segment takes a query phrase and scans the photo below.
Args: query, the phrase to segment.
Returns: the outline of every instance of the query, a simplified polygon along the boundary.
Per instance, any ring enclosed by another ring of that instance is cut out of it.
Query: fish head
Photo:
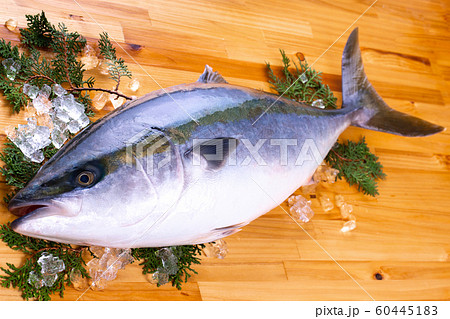
[[[154,153],[143,151],[144,147],[136,148],[136,135],[145,140],[145,135],[155,135],[154,131],[128,118],[124,120],[116,116],[106,121],[98,121],[73,138],[45,163],[31,181],[15,195],[8,205],[10,212],[20,217],[11,223],[12,229],[24,235],[63,243],[115,247],[131,247],[136,242],[137,238],[160,220],[176,202],[183,186],[183,170],[181,160],[176,147],[158,147],[159,151]],[[155,145],[154,141],[160,139],[150,139],[149,146]],[[147,169],[152,164],[153,169]]]
[[[143,219],[152,212],[157,203],[157,194],[150,179],[140,170],[135,166],[124,165],[123,160],[120,155],[115,154],[96,159],[73,161],[74,156],[63,156],[44,165],[35,177],[29,182],[27,186],[18,192],[10,202],[8,208],[12,213],[21,217],[15,220],[10,226],[17,232],[29,236],[60,242],[75,244],[93,244],[109,246],[113,244],[113,240],[122,236],[126,227],[130,227]]]

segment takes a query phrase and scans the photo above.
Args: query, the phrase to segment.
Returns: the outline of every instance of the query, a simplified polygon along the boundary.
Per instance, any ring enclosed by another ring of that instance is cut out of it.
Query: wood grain
[[[195,269],[200,273],[192,277],[181,292],[167,285],[159,288],[151,285],[141,273],[138,264],[130,265],[103,291],[87,291],[80,300],[371,300],[450,300],[450,136],[448,130],[438,135],[422,138],[406,138],[350,127],[340,138],[357,140],[363,135],[384,166],[388,178],[379,184],[380,196],[374,199],[363,195],[342,181],[321,190],[330,194],[342,194],[354,206],[358,227],[351,233],[343,234],[339,231],[343,223],[336,208],[326,214],[313,198],[314,219],[301,229],[285,214],[286,203],[251,223],[243,231],[228,238],[229,254],[224,260],[203,258],[203,263]],[[5,0],[0,6],[0,23],[14,17],[22,28],[27,23],[23,14],[35,14],[44,10],[52,23],[63,22],[72,30],[77,30],[93,43],[105,29],[122,48],[118,50],[142,85],[138,95],[164,87],[195,81],[207,63],[220,72],[230,83],[266,90],[270,90],[265,73],[265,61],[278,68],[281,64],[278,49],[284,49],[291,57],[300,50],[311,63],[326,51],[313,67],[324,72],[323,78],[340,97],[340,59],[348,31],[327,51],[330,46],[373,1],[368,0],[280,1],[255,0],[251,1],[189,0],[167,1],[110,0],[98,1],[78,0],[79,6],[70,0]],[[380,94],[395,109],[450,127],[450,37],[448,21],[449,2],[442,0],[402,0],[398,1],[379,1],[356,24],[360,29],[360,40],[366,73]],[[2,98],[0,102],[0,142],[4,141],[3,127],[25,122],[22,115],[12,115],[7,102]],[[0,267],[7,262],[20,263],[24,257],[0,243]],[[0,300],[20,300],[20,293],[14,289],[0,288]],[[109,88],[114,84],[96,70],[89,70],[87,74],[97,77],[97,86]],[[0,26],[0,36],[17,44],[18,34]],[[10,221],[14,218],[3,205],[0,210],[0,223]],[[79,290],[69,289],[65,294],[65,300],[77,300],[81,294]],[[0,192],[3,196],[9,188],[1,181]],[[132,95],[126,86],[128,82],[124,80],[122,92]]]

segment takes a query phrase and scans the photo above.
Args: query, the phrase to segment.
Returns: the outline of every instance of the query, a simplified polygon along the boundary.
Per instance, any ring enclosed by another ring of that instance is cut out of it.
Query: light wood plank
[[[198,270],[180,292],[169,285],[157,288],[149,283],[137,263],[127,266],[104,291],[88,291],[81,300],[370,300],[369,296],[341,269],[339,264],[376,300],[450,300],[450,195],[450,61],[448,53],[450,49],[448,18],[449,2],[442,0],[403,0],[375,4],[356,24],[360,29],[360,41],[366,72],[380,95],[395,109],[445,126],[448,130],[435,136],[420,138],[407,138],[350,127],[341,135],[341,139],[358,140],[362,135],[383,164],[387,179],[379,183],[380,196],[371,199],[342,181],[318,189],[331,197],[341,194],[353,205],[358,227],[349,234],[341,234],[342,221],[337,208],[325,213],[316,198],[311,200],[315,216],[311,222],[300,227],[286,214],[288,207],[286,202],[253,222],[242,231],[226,239],[229,249],[228,256],[222,260],[203,258]],[[296,52],[302,52],[314,67],[323,72],[324,80],[341,100],[340,60],[348,32],[330,48],[329,47],[372,2],[352,0],[297,1],[281,0],[276,1],[256,0],[235,1],[205,0],[161,0],[151,1],[127,0],[77,1],[81,7],[70,0],[4,0],[0,6],[0,23],[14,17],[22,28],[26,25],[24,14],[37,14],[42,8],[53,23],[63,22],[71,29],[83,34],[91,45],[95,45],[98,34],[106,30],[123,48],[117,50],[141,83],[141,89],[135,94],[127,89],[128,80],[124,79],[121,90],[126,94],[139,96],[160,88],[195,81],[207,63],[219,71],[230,83],[270,91],[264,62],[270,62],[277,73],[281,70],[280,47],[293,59]],[[5,142],[4,127],[26,122],[23,114],[12,115],[6,101],[0,97],[0,143]],[[0,268],[8,262],[20,264],[26,256],[0,244]],[[96,77],[98,86],[108,88],[114,86],[110,80],[95,69],[85,73]],[[14,289],[0,288],[0,300],[21,300],[20,293]],[[17,44],[19,31],[11,32],[0,25],[0,37]],[[0,223],[15,220],[4,206],[0,206]],[[65,295],[65,300],[77,300],[82,292],[69,288]],[[9,191],[4,182],[0,182],[0,198]],[[103,116],[113,108],[109,105],[95,117]],[[373,279],[377,272],[382,274],[383,280]]]

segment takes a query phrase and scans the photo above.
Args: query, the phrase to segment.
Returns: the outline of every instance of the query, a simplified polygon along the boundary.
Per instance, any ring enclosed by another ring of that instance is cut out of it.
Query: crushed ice
[[[45,251],[38,260],[37,262],[41,268],[41,272],[37,274],[34,270],[30,272],[28,278],[28,283],[38,289],[44,286],[50,287],[54,285],[58,278],[58,274],[65,270],[65,265],[63,261],[58,257],[51,254]]]
[[[159,285],[160,286],[165,284],[169,282],[170,278],[169,277],[170,275],[174,275],[179,271],[178,262],[178,257],[175,255],[173,246],[168,248],[162,248],[156,251],[156,257],[161,258],[162,266],[157,268],[157,270],[151,274],[149,279],[150,283]]]
[[[86,115],[84,105],[77,101],[73,95],[68,93],[61,85],[55,84],[51,87],[45,84],[40,89],[36,86],[25,83],[23,87],[23,93],[30,97],[32,101],[32,106],[27,107],[27,125],[19,125],[18,128],[7,128],[5,131],[8,137],[22,152],[29,160],[39,163],[44,160],[42,149],[51,144],[59,149],[66,142],[69,137],[69,133],[75,134],[88,125],[90,121]],[[53,91],[55,98],[49,99]]]
[[[293,196],[289,197],[288,202],[288,203],[290,207],[290,213],[291,217],[298,221],[305,223],[309,222],[314,215],[314,213],[312,209],[311,208],[311,201],[307,200],[307,199],[300,195],[296,195],[298,196]]]
[[[4,59],[2,62],[3,68],[4,66],[6,76],[9,80],[14,81],[17,74],[20,71],[21,67],[20,63],[19,63],[13,60],[15,59],[9,58],[8,59]]]
[[[125,249],[102,247],[96,247],[90,247],[91,252],[97,257],[87,262],[87,269],[91,278],[90,281],[90,288],[94,290],[101,290],[105,288],[108,281],[112,281],[116,278],[118,270],[124,269],[126,265],[132,263],[134,259],[131,254],[131,249]],[[85,280],[80,276],[73,275],[74,279]],[[75,282],[73,286],[81,284],[79,282]]]
[[[213,242],[207,243],[206,243],[204,248],[202,250],[206,257],[212,257],[220,259],[224,259],[226,256],[228,252],[228,247],[226,242],[222,239],[219,239]]]

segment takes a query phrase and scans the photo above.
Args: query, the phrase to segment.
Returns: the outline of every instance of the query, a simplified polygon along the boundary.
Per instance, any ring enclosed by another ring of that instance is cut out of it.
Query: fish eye
[[[89,171],[83,171],[79,173],[76,178],[76,182],[81,186],[86,187],[91,185],[95,180],[95,176],[93,172]]]

